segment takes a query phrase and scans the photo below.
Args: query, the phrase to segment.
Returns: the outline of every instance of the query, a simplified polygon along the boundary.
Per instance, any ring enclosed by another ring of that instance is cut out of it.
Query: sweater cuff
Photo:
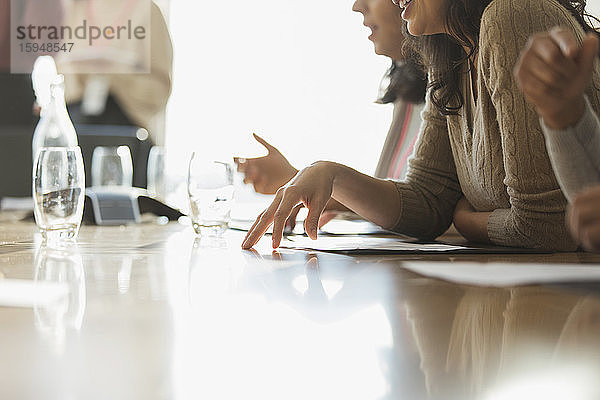
[[[550,129],[540,117],[540,124],[545,137],[549,152],[561,149],[569,148],[575,143],[585,146],[596,131],[598,126],[598,120],[590,103],[588,97],[584,94],[585,106],[585,110],[583,115],[579,121],[574,125],[563,129]]]
[[[488,237],[491,243],[495,245],[508,246],[514,245],[509,243],[507,239],[514,236],[514,233],[508,232],[508,228],[510,225],[509,220],[511,217],[511,209],[495,209],[490,215],[488,219],[487,228]]]
[[[393,181],[396,187],[399,197],[400,211],[398,217],[393,226],[392,231],[402,233],[415,231],[423,225],[423,220],[415,211],[423,207],[416,196],[411,196],[404,187],[404,182]]]

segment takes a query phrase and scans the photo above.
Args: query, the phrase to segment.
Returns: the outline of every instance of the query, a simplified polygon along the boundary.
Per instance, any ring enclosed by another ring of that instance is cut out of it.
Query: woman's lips
[[[364,25],[371,29],[371,33],[368,38],[371,39],[372,39],[376,32],[378,28],[376,25]]]

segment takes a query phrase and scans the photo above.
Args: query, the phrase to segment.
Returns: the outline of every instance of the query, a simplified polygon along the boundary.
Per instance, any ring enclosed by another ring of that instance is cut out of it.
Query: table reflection
[[[430,281],[426,286],[407,286],[404,292],[408,315],[419,351],[429,397],[443,399],[529,399],[533,396],[532,388],[536,390],[534,398],[570,398],[591,399],[600,394],[600,382],[586,377],[597,376],[600,371],[600,299],[593,296],[581,296],[569,292],[558,293],[550,288],[530,287],[503,289],[464,287],[447,283]],[[567,396],[554,397],[560,393]],[[572,379],[574,372],[578,378]]]
[[[594,291],[571,291],[547,287],[529,287],[490,289],[459,285],[422,277],[402,269],[402,262],[418,257],[358,257],[290,250],[272,251],[268,237],[251,252],[239,249],[244,232],[228,231],[223,238],[197,238],[190,228],[171,223],[166,226],[83,227],[77,246],[66,250],[39,247],[35,240],[12,242],[0,256],[0,269],[5,281],[23,280],[30,285],[65,285],[68,295],[53,303],[39,303],[20,308],[0,307],[0,350],[10,362],[0,363],[0,398],[12,399],[261,399],[355,399],[359,400],[432,399],[488,400],[544,398],[599,399],[600,361],[600,299]],[[462,262],[475,256],[452,256]],[[31,225],[23,224],[22,232],[31,232]],[[543,261],[556,259],[545,254]]]
[[[418,354],[410,343],[412,339],[408,330],[403,306],[396,290],[396,274],[388,266],[355,262],[351,257],[293,251],[239,251],[239,242],[230,239],[198,238],[191,245],[187,278],[187,295],[173,297],[174,322],[177,339],[175,343],[173,377],[178,398],[237,398],[288,399],[303,398],[394,399],[407,393],[423,393],[423,380],[419,365]],[[173,240],[181,246],[180,255],[184,252],[183,240]]]
[[[55,248],[44,246],[40,247],[36,256],[36,264],[33,281],[37,284],[45,282],[49,282],[62,284],[68,288],[68,295],[64,296],[53,302],[35,302],[34,307],[35,325],[37,329],[55,341],[57,346],[63,347],[67,330],[79,331],[82,326],[86,305],[86,284],[82,258],[76,245],[68,245],[60,248]]]

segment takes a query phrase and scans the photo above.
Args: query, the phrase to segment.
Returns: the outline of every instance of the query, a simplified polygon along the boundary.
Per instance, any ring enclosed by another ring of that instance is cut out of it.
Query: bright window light
[[[390,62],[388,58],[375,55],[371,42],[367,41],[368,29],[362,26],[362,16],[351,11],[353,1],[337,1],[307,0],[302,2],[286,0],[241,1],[171,1],[170,23],[174,45],[174,88],[168,108],[167,127],[168,164],[172,174],[184,175],[186,159],[193,149],[212,157],[229,158],[234,155],[255,156],[263,154],[263,148],[251,138],[251,133],[256,132],[279,148],[295,166],[301,167],[320,159],[340,161],[368,173],[373,173],[392,117],[392,106],[374,104],[380,81]]]

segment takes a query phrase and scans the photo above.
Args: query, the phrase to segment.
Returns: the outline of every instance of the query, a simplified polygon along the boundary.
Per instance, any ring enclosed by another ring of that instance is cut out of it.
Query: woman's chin
[[[390,52],[380,45],[374,42],[374,53],[378,55],[390,57]]]
[[[410,35],[415,36],[420,36],[423,34],[422,32],[417,25],[414,24],[409,21],[407,21],[407,30]]]
[[[447,33],[446,29],[440,28],[436,25],[428,24],[420,24],[413,22],[407,21],[407,29],[408,33],[412,36],[427,36],[445,33]]]

